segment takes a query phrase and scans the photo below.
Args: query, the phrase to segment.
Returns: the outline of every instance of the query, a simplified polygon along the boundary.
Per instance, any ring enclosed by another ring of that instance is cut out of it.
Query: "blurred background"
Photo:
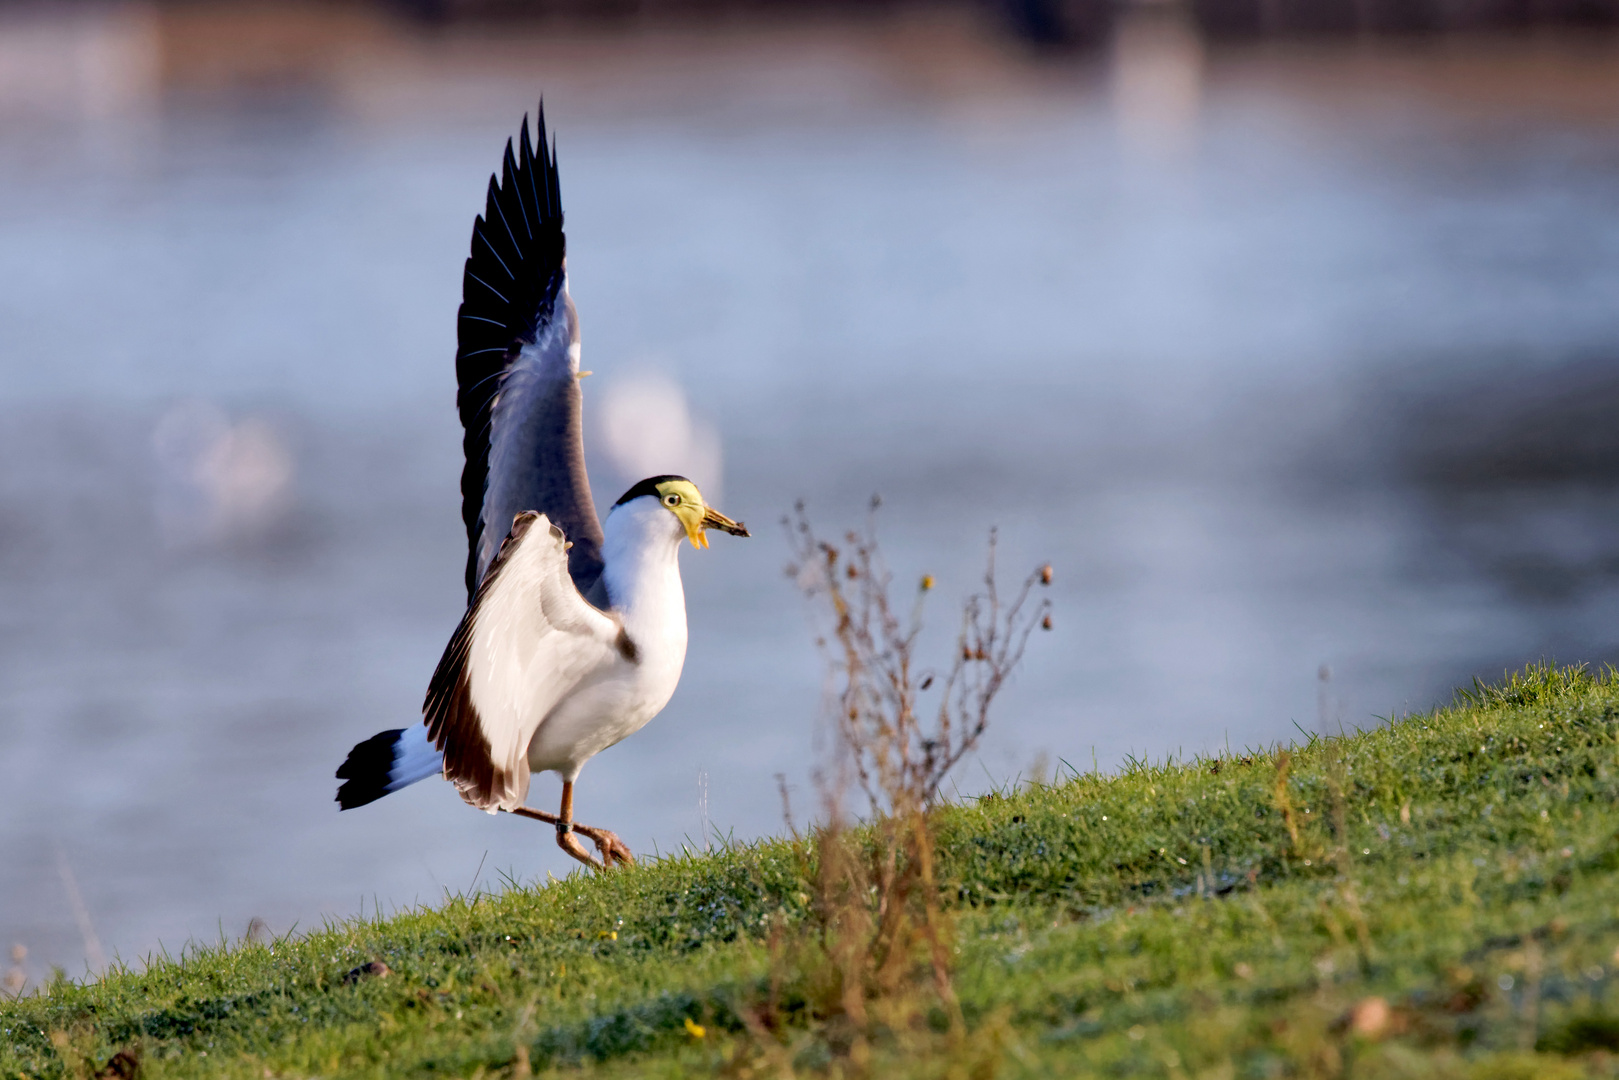
[[[778,520],[801,497],[825,530],[857,524],[877,491],[887,556],[902,582],[931,571],[940,659],[995,524],[1008,574],[1053,561],[1057,629],[1037,638],[982,751],[956,778],[962,795],[1044,771],[1216,750],[1359,726],[1448,699],[1452,686],[1536,659],[1619,661],[1619,43],[1614,0],[1197,0],[1189,5],[1081,0],[880,3],[474,0],[277,4],[0,4],[0,934],[12,987],[207,940],[270,933],[574,869],[541,827],[466,810],[446,784],[428,783],[340,816],[331,773],[355,741],[415,719],[428,678],[464,604],[453,355],[462,259],[504,141],[543,93],[559,143],[573,291],[583,318],[588,436],[599,503],[644,474],[684,470],[756,536],[683,554],[693,636],[683,686],[661,718],[585,770],[578,812],[649,854],[781,830],[780,772],[801,821],[812,813],[822,675]]]

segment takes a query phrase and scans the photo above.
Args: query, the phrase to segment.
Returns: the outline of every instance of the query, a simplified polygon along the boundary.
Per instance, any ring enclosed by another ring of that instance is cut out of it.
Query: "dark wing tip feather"
[[[508,138],[502,162],[502,188],[512,189],[516,196],[516,204],[521,217],[523,235],[521,239],[514,238],[514,242],[521,244],[532,240],[534,235],[529,209],[523,197],[523,185],[520,181],[521,173],[514,159],[512,139]],[[520,223],[508,221],[508,227],[515,228]]]
[[[477,587],[477,553],[483,529],[483,502],[487,487],[490,443],[489,414],[501,384],[498,377],[522,343],[533,342],[538,328],[550,319],[561,286],[565,249],[559,182],[554,151],[548,152],[543,100],[537,115],[537,139],[531,141],[526,113],[515,146],[508,139],[499,176],[491,175],[483,214],[476,218],[463,276],[463,299],[458,316],[458,406],[463,426],[466,463],[462,478],[463,512],[469,543],[467,582],[469,599]]]

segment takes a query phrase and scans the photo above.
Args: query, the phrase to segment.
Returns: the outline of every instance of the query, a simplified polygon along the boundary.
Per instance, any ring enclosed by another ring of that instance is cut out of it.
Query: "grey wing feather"
[[[569,551],[569,573],[582,594],[588,594],[601,575],[601,529],[588,486],[582,439],[582,397],[577,374],[577,334],[573,305],[564,291],[554,317],[539,329],[536,342],[522,346],[504,374],[501,390],[492,408],[488,477],[484,499],[485,522],[504,524],[505,529],[484,528],[476,554],[479,581],[485,575],[516,515],[533,511],[546,514],[574,546]]]
[[[542,107],[535,147],[525,118],[516,155],[509,141],[499,179],[491,177],[484,214],[476,219],[463,281],[463,300],[458,323],[458,403],[464,428],[463,515],[470,541],[466,580],[470,603],[518,513],[540,512],[562,529],[570,542],[569,573],[582,595],[599,595],[602,533],[588,485],[583,456],[577,317],[566,288],[565,239],[554,150],[547,147]]]

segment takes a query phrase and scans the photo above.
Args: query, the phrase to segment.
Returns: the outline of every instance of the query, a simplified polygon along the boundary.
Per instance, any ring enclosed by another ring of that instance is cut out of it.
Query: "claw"
[[[575,834],[575,830],[564,832],[559,829],[557,838],[559,847],[578,860],[598,870],[607,870],[607,865],[593,857],[579,842]]]
[[[604,862],[610,865],[633,865],[634,861],[633,855],[627,845],[613,833],[607,830],[591,830],[590,837],[597,847]]]
[[[629,847],[611,831],[577,824],[571,820],[572,802],[572,783],[564,783],[562,814],[555,815],[523,806],[510,811],[514,814],[551,824],[556,828],[558,846],[574,858],[598,870],[605,870],[615,866],[627,866],[635,864]],[[590,854],[578,840],[580,834],[592,841],[601,855],[600,860]]]

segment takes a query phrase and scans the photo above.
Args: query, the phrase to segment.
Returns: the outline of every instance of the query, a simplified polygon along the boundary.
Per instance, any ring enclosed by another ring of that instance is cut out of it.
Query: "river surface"
[[[859,523],[874,492],[888,561],[900,578],[938,577],[928,646],[942,651],[995,524],[1008,578],[1050,559],[1056,612],[954,783],[964,796],[1041,771],[1223,750],[1360,726],[1447,699],[1452,687],[1534,659],[1619,660],[1619,40],[1586,35],[1205,46],[1172,19],[1129,19],[1100,56],[1030,56],[959,15],[657,29],[411,28],[356,9],[8,9],[0,26],[0,945],[23,944],[31,986],[57,964],[72,974],[266,926],[272,934],[572,869],[542,827],[472,812],[436,781],[339,815],[331,773],[354,742],[417,717],[427,679],[464,604],[452,355],[461,261],[501,144],[542,94],[559,141],[573,292],[582,316],[592,477],[605,504],[643,473],[686,470],[756,536],[683,553],[692,640],[682,687],[662,717],[585,770],[577,811],[649,854],[779,831],[783,773],[800,820],[812,814],[823,676],[779,521],[799,497],[828,532]],[[530,798],[549,807],[558,785],[546,776]]]

